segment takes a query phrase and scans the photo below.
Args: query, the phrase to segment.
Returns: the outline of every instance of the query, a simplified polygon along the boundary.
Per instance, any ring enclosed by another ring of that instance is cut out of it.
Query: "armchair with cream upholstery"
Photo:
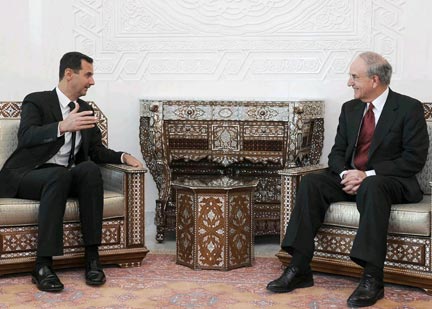
[[[102,264],[117,264],[123,267],[139,266],[148,252],[144,240],[144,177],[147,170],[121,165],[108,164],[101,166],[104,183],[104,202],[102,244],[100,248],[100,256]],[[34,265],[37,243],[37,227],[38,201],[13,198],[0,198],[0,275],[4,274],[30,271]],[[80,229],[77,200],[70,199],[67,203],[64,219],[64,256],[54,258],[54,264],[56,268],[84,265],[84,251]],[[5,161],[16,147],[21,104],[20,102],[0,102],[0,169]],[[107,145],[107,120],[105,116],[94,103],[91,103],[100,120],[98,125],[101,130],[104,144]]]
[[[396,283],[418,287],[424,289],[428,294],[432,294],[432,275],[431,254],[432,206],[431,202],[432,172],[432,103],[423,103],[430,141],[429,140],[429,151],[426,164],[417,177],[424,193],[424,197],[421,202],[414,204],[401,204],[392,206],[387,242],[388,246],[384,272],[386,282]],[[355,202],[340,202],[332,204],[327,212],[324,222],[315,239],[315,252],[311,267],[316,271],[353,276],[360,276],[362,269],[350,260],[349,255],[358,225],[359,215]],[[282,182],[281,231],[285,231],[290,218],[297,187],[303,174],[324,170],[325,166],[314,166],[288,169],[281,172]],[[280,251],[277,255],[283,264],[288,264],[290,257],[286,252]],[[282,238],[285,233],[281,233]]]

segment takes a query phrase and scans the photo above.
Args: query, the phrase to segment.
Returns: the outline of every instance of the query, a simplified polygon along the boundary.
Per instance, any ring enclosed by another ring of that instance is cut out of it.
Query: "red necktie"
[[[372,103],[370,103],[368,109],[365,114],[363,118],[360,132],[358,137],[356,153],[354,159],[354,164],[356,168],[363,171],[366,169],[366,165],[368,160],[368,153],[374,132],[375,126],[375,119],[373,109],[374,107]]]

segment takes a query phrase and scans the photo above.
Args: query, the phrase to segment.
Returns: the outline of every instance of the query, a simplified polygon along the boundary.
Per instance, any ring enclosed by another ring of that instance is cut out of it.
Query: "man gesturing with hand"
[[[78,199],[81,227],[85,249],[85,280],[87,284],[97,286],[105,283],[106,278],[99,260],[98,247],[101,243],[103,204],[103,183],[98,163],[123,163],[136,167],[142,167],[142,163],[129,154],[108,149],[102,143],[101,133],[96,124],[98,120],[89,104],[79,98],[86,95],[88,89],[95,84],[93,77],[93,59],[79,52],[68,52],[60,59],[59,84],[54,90],[31,93],[23,100],[17,148],[5,163],[0,173],[0,197],[12,197],[40,200],[38,219],[38,244],[36,262],[32,275],[32,281],[41,291],[54,292],[61,291],[64,287],[52,268],[53,256],[63,255],[63,219],[67,197],[73,197]]]
[[[96,123],[98,122],[98,118],[94,115],[92,111],[85,111],[79,112],[79,103],[75,103],[73,109],[65,119],[59,123],[59,127],[60,133],[64,134],[66,132],[73,132],[91,128],[95,127]]]

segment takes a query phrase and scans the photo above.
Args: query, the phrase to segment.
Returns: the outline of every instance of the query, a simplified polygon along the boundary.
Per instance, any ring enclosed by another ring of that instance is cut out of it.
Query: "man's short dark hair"
[[[64,76],[65,70],[68,68],[72,69],[75,73],[78,73],[81,68],[81,60],[85,60],[87,62],[91,64],[93,63],[93,59],[90,57],[79,52],[73,51],[75,52],[69,52],[63,55],[60,61],[59,74],[59,80],[62,80]]]

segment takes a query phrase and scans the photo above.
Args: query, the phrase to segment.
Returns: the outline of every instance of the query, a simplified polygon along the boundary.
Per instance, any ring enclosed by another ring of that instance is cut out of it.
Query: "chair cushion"
[[[1,119],[0,122],[0,168],[0,170],[4,163],[16,148],[18,143],[17,134],[19,126],[19,118],[8,118],[6,119]]]
[[[396,204],[392,206],[389,224],[389,233],[394,234],[407,235],[430,236],[431,232],[431,195],[425,195],[422,201],[418,203],[408,204]],[[360,215],[354,202],[338,202],[330,205],[325,217],[324,224],[337,227],[358,228],[359,219]]]
[[[39,201],[14,198],[0,198],[0,226],[20,226],[37,225]],[[104,203],[103,218],[106,219],[116,218],[125,216],[125,206],[124,208],[125,199],[124,195],[116,192],[105,190],[104,193]],[[64,218],[64,223],[79,222],[79,213],[77,200],[73,199],[69,199],[67,203]]]

